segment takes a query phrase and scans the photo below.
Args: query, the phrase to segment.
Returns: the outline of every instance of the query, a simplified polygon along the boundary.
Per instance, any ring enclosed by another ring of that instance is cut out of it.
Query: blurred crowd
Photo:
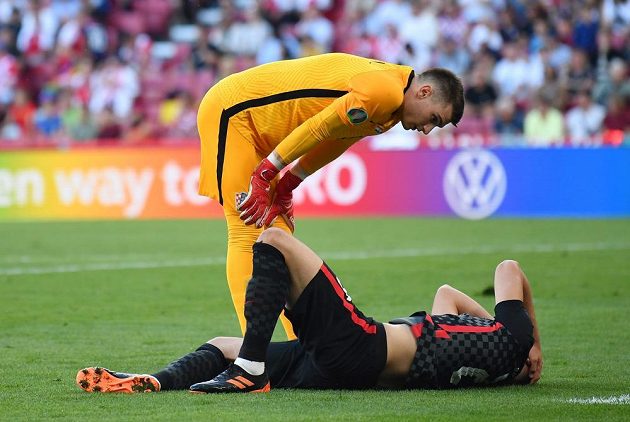
[[[159,139],[170,143],[196,139],[196,111],[200,99],[212,84],[229,74],[269,61],[340,51],[412,66],[418,71],[434,66],[447,67],[462,77],[466,90],[467,108],[459,127],[440,130],[454,136],[474,135],[502,145],[619,145],[630,141],[630,0],[259,0],[0,0],[0,146],[23,145],[65,145],[81,143],[139,144]]]

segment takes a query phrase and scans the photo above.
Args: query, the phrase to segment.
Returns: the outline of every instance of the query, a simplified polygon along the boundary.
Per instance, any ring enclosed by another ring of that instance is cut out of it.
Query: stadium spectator
[[[70,91],[72,98],[82,104],[88,104],[90,97],[90,78],[92,74],[93,67],[91,58],[87,55],[82,55],[76,57],[69,63],[67,67],[58,73],[52,82],[61,89]]]
[[[440,47],[437,51],[436,57],[434,62],[436,67],[446,68],[459,75],[467,75],[471,61],[471,57],[466,49],[459,48],[455,40],[452,37],[448,36],[441,40]]]
[[[568,132],[569,140],[575,145],[596,143],[599,141],[596,137],[601,135],[603,121],[605,117],[606,112],[604,107],[596,103],[592,102],[589,91],[582,91],[576,95],[576,105],[566,113],[566,125]]]
[[[248,283],[247,328],[244,338],[215,338],[154,374],[128,374],[92,367],[80,370],[76,377],[77,386],[88,392],[152,392],[187,389],[199,393],[232,393],[267,392],[272,388],[348,389],[402,389],[459,388],[489,385],[534,384],[539,381],[543,367],[543,357],[531,286],[528,279],[516,261],[506,260],[497,265],[494,275],[495,317],[471,297],[446,284],[436,291],[430,313],[422,311],[383,324],[366,316],[356,307],[330,267],[305,244],[278,229],[270,229],[262,233],[254,247],[254,275]],[[270,343],[274,327],[284,306],[287,310],[299,336],[299,341]]]
[[[494,131],[501,141],[501,145],[508,146],[520,145],[523,136],[524,124],[523,114],[517,107],[515,101],[509,97],[504,97],[499,99],[496,103],[494,114],[495,116],[494,127]]]
[[[401,18],[410,16],[412,12],[411,6],[408,1],[400,0],[383,0],[378,3],[371,12],[369,12],[365,19],[365,26],[368,34],[378,36],[383,33],[388,25],[397,27],[401,20]]]
[[[393,63],[400,63],[403,55],[405,54],[405,45],[402,39],[400,38],[398,30],[394,25],[386,25],[383,34],[376,39],[374,47],[374,57],[380,60]]]
[[[550,36],[546,38],[543,49],[548,51],[549,56],[548,63],[557,73],[563,72],[567,64],[571,60],[572,52],[571,48],[568,45],[561,42],[554,36]]]
[[[166,98],[161,103],[159,107],[158,122],[163,127],[167,128],[173,125],[177,120],[179,118],[183,108],[182,91],[175,90],[167,94]]]
[[[37,107],[30,98],[28,91],[19,88],[16,92],[15,99],[9,108],[8,113],[10,116],[10,120],[16,123],[20,128],[22,135],[26,138],[34,136],[35,132],[34,123],[34,117]]]
[[[63,124],[59,107],[59,101],[54,95],[49,98],[45,98],[35,113],[33,118],[34,124],[37,134],[47,140],[56,141],[55,137],[61,137],[64,133]]]
[[[0,121],[0,141],[9,141],[14,143],[23,139],[24,135],[20,125],[15,122],[11,114],[8,113],[4,115],[4,119]]]
[[[497,63],[492,72],[492,80],[497,85],[499,96],[522,97],[529,94],[530,90],[531,73],[532,71],[526,58],[517,43],[507,43],[502,50],[502,57]]]
[[[57,92],[60,114],[64,132],[70,135],[74,132],[75,127],[78,126],[82,119],[83,109],[81,102],[72,97],[72,92],[66,89],[62,89]]]
[[[467,22],[474,23],[485,21],[493,20],[495,17],[495,13],[493,8],[489,1],[485,0],[458,0],[458,2],[462,8],[462,13]]]
[[[229,74],[258,64],[334,50],[409,65],[420,71],[431,66],[450,68],[466,80],[472,80],[473,67],[491,75],[499,95],[516,99],[518,109],[528,110],[538,88],[553,89],[556,106],[565,112],[576,103],[575,95],[584,90],[591,90],[596,103],[607,105],[611,92],[626,92],[627,67],[630,60],[630,2],[616,0],[561,2],[525,2],[521,0],[375,0],[367,1],[297,0],[173,2],[169,0],[16,0],[0,0],[0,108],[10,108],[16,88],[25,89],[39,106],[40,91],[56,86],[73,90],[73,96],[88,104],[94,120],[104,107],[112,106],[120,124],[127,127],[137,103],[150,120],[155,120],[164,93],[176,88],[189,90],[197,102],[208,87]],[[116,84],[125,87],[117,90],[104,80],[103,70],[120,58],[123,63]],[[180,37],[182,24],[193,37]],[[161,87],[165,71],[169,77]],[[167,132],[156,132],[159,139]]]
[[[466,44],[466,37],[469,31],[468,24],[462,14],[457,0],[446,0],[442,6],[441,13],[438,14],[439,32],[443,38],[451,38],[460,46]]]
[[[599,26],[599,13],[592,2],[589,2],[579,9],[574,26],[573,41],[576,48],[580,49],[586,53],[590,61],[594,61],[597,54],[597,34]]]
[[[560,111],[552,106],[553,99],[546,92],[542,91],[538,95],[534,106],[526,114],[524,124],[524,134],[526,141],[530,146],[541,147],[556,145],[562,145],[565,135],[563,115]]]
[[[613,34],[618,34],[627,33],[630,26],[630,1],[626,0],[603,0],[602,9],[602,23],[607,27],[611,27]]]
[[[595,75],[590,65],[586,51],[575,48],[572,51],[571,58],[569,64],[559,76],[562,84],[568,92],[572,99],[579,93],[584,91],[588,91],[592,89]]]
[[[436,47],[439,37],[439,22],[437,18],[437,3],[432,0],[413,0],[411,3],[411,14],[403,17],[402,22],[398,25],[401,39],[405,43],[411,45],[414,51],[428,50],[433,51]]]
[[[609,100],[607,116],[604,118],[603,125],[604,132],[603,135],[603,140],[605,144],[614,145],[618,146],[625,141],[630,141],[630,107],[627,99],[619,95],[612,95]]]
[[[135,99],[139,93],[139,82],[137,72],[130,65],[123,63],[120,59],[115,56],[111,56],[103,63],[97,67],[90,77],[90,93],[89,108],[92,113],[98,114],[107,108],[111,108],[115,116],[122,119],[130,114]]]
[[[309,36],[305,36],[300,39],[300,44],[299,57],[307,57],[322,54],[325,52],[321,44],[317,43],[314,39]]]
[[[107,143],[122,139],[122,136],[124,132],[122,125],[117,118],[111,107],[106,107],[97,114],[96,119],[97,131],[96,138]]]
[[[468,105],[475,108],[482,109],[484,114],[486,114],[494,107],[494,103],[498,97],[494,85],[490,83],[488,78],[482,69],[476,67],[472,72],[469,83],[465,91],[465,98]]]
[[[281,38],[279,31],[274,27],[274,32],[267,35],[261,44],[256,54],[256,64],[262,64],[289,58],[287,52],[287,50]]]
[[[78,113],[78,119],[74,121],[65,123],[68,134],[75,141],[80,143],[90,141],[96,139],[98,134],[98,128],[93,116],[90,112],[86,105],[82,104]]]
[[[488,139],[494,135],[494,120],[491,106],[487,108],[471,106],[468,106],[460,122],[454,130],[454,133],[458,135],[465,135],[479,137],[483,140]]]
[[[155,133],[155,129],[151,120],[141,111],[141,110],[135,109],[130,120],[130,124],[125,129],[123,137],[123,143],[128,145],[133,144],[141,144],[150,140]],[[162,137],[167,138],[167,135]]]
[[[334,28],[332,23],[324,16],[322,14],[315,5],[311,5],[302,15],[300,21],[296,24],[295,29],[296,35],[299,37],[305,37],[309,38],[315,42],[323,53],[331,51],[334,35]]]
[[[503,45],[503,40],[499,31],[498,22],[490,17],[488,17],[483,20],[474,24],[468,36],[468,48],[474,56],[483,49],[487,49],[497,54],[501,49]]]
[[[166,132],[166,137],[170,139],[183,140],[196,138],[198,136],[197,125],[197,115],[198,105],[193,96],[193,95],[187,92],[182,92],[181,97],[181,108],[177,118],[168,128]]]
[[[8,46],[0,45],[0,108],[5,109],[13,102],[18,81],[19,71],[19,62],[14,56],[9,53]]]
[[[225,33],[224,38],[220,44],[220,48],[224,51],[239,56],[255,57],[257,51],[260,47],[263,41],[273,32],[269,23],[263,19],[258,9],[253,7],[241,11],[238,17],[234,23],[229,25]]]
[[[605,59],[601,58],[598,68],[598,77],[593,90],[593,99],[598,103],[605,106],[611,96],[616,95],[623,97],[627,100],[630,99],[630,80],[628,80],[628,66],[621,58],[614,58],[609,64]]]
[[[43,53],[53,49],[59,24],[59,20],[55,13],[46,0],[32,0],[28,2],[28,6],[23,15],[20,28],[17,39],[17,46],[19,51],[26,56],[35,57],[40,61],[43,57]]]

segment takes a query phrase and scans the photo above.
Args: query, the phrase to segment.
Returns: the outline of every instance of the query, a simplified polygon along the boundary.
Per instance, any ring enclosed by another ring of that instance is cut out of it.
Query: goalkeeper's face
[[[401,123],[405,130],[417,130],[427,135],[436,127],[443,127],[451,121],[452,113],[452,105],[448,102],[441,99],[435,92],[431,85],[426,84],[424,85],[412,86],[405,94],[402,108]]]

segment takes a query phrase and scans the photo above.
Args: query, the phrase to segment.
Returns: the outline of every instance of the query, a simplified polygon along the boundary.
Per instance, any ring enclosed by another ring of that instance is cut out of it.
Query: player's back
[[[460,387],[478,384],[496,383],[504,381],[515,375],[514,371],[518,366],[519,355],[517,344],[509,335],[507,330],[502,324],[495,320],[471,316],[467,314],[455,315],[433,315],[435,350],[436,380],[439,387]]]
[[[272,149],[295,128],[324,108],[337,98],[348,92],[351,79],[355,76],[367,72],[382,71],[386,74],[393,74],[396,79],[406,80],[412,68],[341,53],[331,53],[305,58],[275,62],[262,65],[228,76],[210,90],[219,97],[232,125],[251,141],[262,154],[266,154]],[[401,86],[392,85],[391,88],[402,92]],[[386,90],[390,87],[385,85],[381,89]]]

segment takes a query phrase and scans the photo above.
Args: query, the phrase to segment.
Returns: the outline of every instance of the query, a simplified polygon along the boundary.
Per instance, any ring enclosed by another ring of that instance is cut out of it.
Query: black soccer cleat
[[[194,384],[190,387],[190,391],[194,393],[258,393],[270,391],[270,383],[266,371],[259,375],[252,375],[237,365],[231,364],[226,370],[209,381]]]

